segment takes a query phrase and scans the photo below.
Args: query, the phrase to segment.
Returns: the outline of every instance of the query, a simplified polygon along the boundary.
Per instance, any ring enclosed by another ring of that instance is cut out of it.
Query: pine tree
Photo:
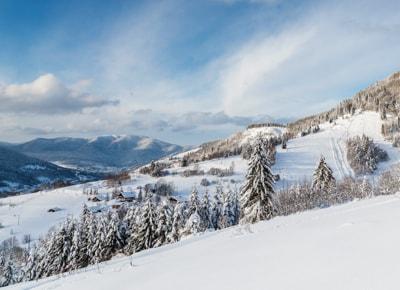
[[[242,214],[241,215],[240,223],[254,223],[263,220],[269,219],[273,216],[275,209],[273,201],[274,187],[273,189],[274,180],[262,140],[259,138],[256,143],[250,160],[246,177],[246,181],[241,191],[240,198]]]
[[[96,229],[97,230],[93,238],[94,238],[94,242],[92,245],[92,252],[93,254],[91,258],[92,264],[96,264],[106,260],[109,257],[105,251],[104,251],[106,247],[105,243],[106,241],[107,230],[106,221],[102,218],[97,218],[96,221],[97,222]]]
[[[192,213],[186,223],[184,228],[182,232],[183,235],[189,235],[199,233],[204,231],[204,227],[203,227],[201,218],[197,210],[193,213]]]
[[[103,261],[111,259],[112,255],[124,247],[124,243],[120,231],[120,221],[118,216],[116,212],[110,213],[112,212],[107,212],[102,218],[103,223],[105,232],[104,239],[102,246],[101,253],[100,255]]]
[[[135,252],[136,242],[135,238],[136,238],[137,227],[137,222],[136,222],[139,211],[138,212],[138,207],[130,207],[127,213],[124,218],[124,222],[126,230],[126,244],[124,250],[125,254],[132,254]]]
[[[27,262],[24,268],[24,280],[26,281],[30,281],[38,278],[37,268],[38,260],[38,249],[35,247],[33,247],[30,251]]]
[[[91,264],[95,264],[99,262],[98,256],[96,256],[98,253],[100,244],[99,239],[102,237],[99,237],[99,232],[101,232],[100,224],[98,220],[94,214],[90,213],[88,217],[87,224],[88,228],[86,229],[88,230],[87,235],[87,251],[88,263]]]
[[[68,258],[71,250],[73,227],[74,227],[73,223],[68,219],[64,224],[62,224],[61,228],[53,234],[49,244],[48,252],[47,267],[46,276],[62,273],[68,271]]]
[[[326,164],[325,159],[322,155],[321,157],[318,166],[314,172],[313,176],[312,189],[318,191],[326,192],[328,191],[333,187],[335,183],[335,179],[333,175],[332,169]]]
[[[77,224],[73,233],[71,244],[71,248],[69,253],[68,260],[67,262],[69,266],[69,270],[75,270],[80,268],[79,257],[80,259],[80,249],[82,242],[82,234],[81,230],[80,225],[81,224]]]
[[[215,230],[221,229],[222,207],[222,200],[221,202],[222,196],[222,190],[220,186],[219,187],[218,185],[217,190],[213,198],[212,209],[212,223]]]
[[[186,203],[182,202],[178,202],[175,206],[173,213],[172,222],[172,226],[170,234],[168,236],[168,241],[171,242],[175,242],[180,240],[181,236],[181,232],[186,222],[185,217]]]
[[[157,227],[157,213],[154,205],[151,200],[151,195],[143,206],[140,218],[141,223],[139,224],[135,238],[136,242],[135,251],[136,252],[154,247],[154,245],[156,238],[155,234]]]
[[[159,207],[158,211],[159,213],[158,219],[158,223],[155,235],[156,235],[156,240],[153,247],[157,247],[167,243],[168,241],[168,236],[171,231],[172,225],[171,209],[168,205],[164,205],[164,206]]]
[[[229,190],[223,194],[223,200],[222,213],[221,224],[222,228],[226,228],[231,226],[235,224],[235,217],[233,201],[233,195],[231,190]]]
[[[195,187],[192,191],[190,198],[188,216],[191,216],[193,213],[198,212],[199,212],[200,206],[200,204],[198,196],[198,192],[196,188]]]
[[[213,228],[212,214],[211,211],[211,204],[209,199],[209,195],[207,191],[206,191],[203,197],[201,205],[201,213],[202,219],[204,223],[204,228],[207,229]]]
[[[16,272],[14,264],[10,261],[9,260],[5,266],[4,270],[0,279],[0,287],[3,287],[14,284],[15,283],[19,280],[16,279]]]
[[[76,268],[81,268],[86,267],[89,263],[89,234],[90,222],[93,222],[93,218],[91,213],[86,204],[84,204],[81,214],[79,218],[79,222],[76,230],[80,232],[75,234],[78,236],[74,238],[79,239],[74,241],[77,243],[78,250],[77,257],[75,257],[76,261]]]

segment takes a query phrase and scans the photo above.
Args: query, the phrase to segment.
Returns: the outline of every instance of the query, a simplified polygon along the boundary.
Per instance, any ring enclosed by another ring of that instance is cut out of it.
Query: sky
[[[223,138],[243,128],[250,123],[274,120],[286,121],[329,109],[340,101],[351,96],[361,89],[400,70],[400,1],[318,1],[240,0],[103,1],[91,0],[0,0],[0,141],[20,142],[39,137],[51,138],[59,136],[92,137],[99,135],[120,134],[144,135],[183,145],[192,145],[214,139]]]

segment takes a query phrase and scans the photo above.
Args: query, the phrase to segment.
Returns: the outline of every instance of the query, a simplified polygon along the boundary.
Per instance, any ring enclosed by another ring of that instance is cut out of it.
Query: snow
[[[254,141],[257,137],[259,135],[266,136],[264,137],[273,136],[278,137],[283,135],[286,131],[286,128],[280,127],[276,127],[272,126],[270,127],[260,127],[247,129],[243,134],[243,138],[241,142],[242,145],[250,142],[250,143]]]
[[[342,118],[336,121],[336,124],[322,123],[320,132],[289,140],[287,150],[277,147],[276,164],[272,167],[273,174],[279,174],[281,179],[275,186],[276,190],[303,180],[310,180],[319,160],[321,155],[325,156],[327,164],[332,168],[334,176],[339,179],[345,176],[354,174],[347,161],[345,143],[348,137],[365,134],[370,137],[382,148],[388,152],[390,161],[379,163],[377,173],[381,173],[400,160],[400,151],[384,140],[380,133],[381,121],[378,113],[370,112],[365,112],[354,116]],[[101,181],[82,185],[6,198],[0,199],[0,221],[5,227],[0,230],[0,241],[9,238],[11,231],[20,240],[24,234],[31,234],[34,240],[47,232],[49,228],[60,223],[68,216],[75,216],[79,214],[84,203],[93,208],[105,208],[112,205],[115,201],[96,203],[86,201],[88,196],[82,194],[83,186],[91,186],[98,189],[99,196],[111,195],[113,187],[106,187],[105,183]],[[211,195],[215,192],[217,185],[221,184],[226,188],[239,189],[244,180],[247,169],[247,161],[238,156],[216,159],[197,163],[200,169],[206,172],[212,167],[226,169],[234,162],[235,166],[235,175],[222,178],[206,174],[197,176],[186,177],[180,176],[185,169],[193,169],[193,164],[187,167],[176,167],[169,169],[173,174],[161,178],[167,182],[173,182],[178,199],[183,198],[190,194],[195,185],[202,195],[207,189]],[[155,183],[160,179],[140,174],[136,171],[131,174],[131,180],[122,186],[124,192],[135,192],[138,187],[150,183]],[[48,209],[53,207],[63,207],[63,211],[55,213],[47,213]],[[212,184],[207,187],[199,186],[202,178],[207,178]],[[245,132],[244,135],[255,136],[255,131],[268,128],[259,128],[249,129],[251,133]],[[177,155],[182,157],[182,153]],[[370,177],[374,178],[376,174]]]
[[[339,206],[306,212],[286,217],[279,217],[250,226],[237,226],[222,231],[203,234],[177,243],[141,252],[129,257],[121,257],[68,275],[58,276],[13,286],[4,289],[133,289],[148,290],[159,289],[170,290],[189,289],[193,290],[250,289],[254,290],[263,289],[286,290],[299,289],[320,290],[349,289],[390,290],[398,289],[400,267],[398,246],[400,242],[400,235],[398,229],[400,225],[400,195],[395,195],[354,202]]]
[[[146,149],[150,147],[154,141],[153,139],[149,138],[144,138],[140,140],[136,148],[139,149]]]
[[[354,116],[346,116],[337,120],[334,124],[326,123],[320,125],[320,132],[293,139],[288,142],[287,150],[278,148],[276,166],[274,166],[274,172],[279,173],[282,179],[283,185],[289,185],[299,180],[309,180],[322,154],[325,158],[327,163],[332,169],[336,178],[340,179],[346,176],[354,176],[354,173],[347,161],[346,156],[346,140],[350,137],[364,134],[374,139],[374,142],[381,148],[387,151],[390,159],[389,161],[379,163],[378,168],[373,177],[388,169],[393,165],[399,162],[400,156],[400,151],[392,146],[390,142],[385,141],[381,133],[381,121],[379,113],[373,112],[358,113]]]
[[[35,164],[29,164],[24,166],[20,169],[25,170],[45,170],[46,168],[47,167]]]
[[[0,221],[4,227],[0,229],[0,242],[14,235],[20,242],[24,234],[31,234],[33,239],[37,239],[41,235],[45,234],[51,227],[57,225],[63,221],[69,216],[76,216],[81,212],[82,206],[85,202],[88,196],[82,194],[82,186],[80,185],[49,191],[45,191],[0,199]],[[46,212],[51,208],[59,207],[65,210],[53,213]]]

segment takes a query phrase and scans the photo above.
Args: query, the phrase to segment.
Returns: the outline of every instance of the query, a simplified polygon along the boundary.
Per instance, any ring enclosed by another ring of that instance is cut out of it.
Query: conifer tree
[[[168,236],[168,241],[171,242],[175,242],[180,240],[181,236],[181,232],[185,224],[185,214],[184,214],[186,207],[186,203],[182,202],[179,202],[175,205],[172,218],[172,226],[170,234]]]
[[[172,223],[171,210],[169,206],[168,205],[164,205],[160,207],[159,206],[158,213],[159,211],[158,222],[157,227],[155,235],[156,235],[156,240],[153,247],[157,247],[167,243],[168,241],[168,236],[171,231]]]
[[[135,252],[142,251],[140,250],[148,249],[153,247],[156,239],[155,233],[157,228],[157,213],[154,205],[151,200],[151,195],[147,200],[142,209],[140,219],[141,223],[138,226],[137,232],[135,236],[136,244],[135,248]]]
[[[27,263],[24,268],[24,280],[29,281],[33,280],[37,278],[38,278],[37,268],[38,258],[38,249],[35,247],[34,247],[30,250],[28,258]]]
[[[234,225],[235,221],[234,211],[233,200],[233,195],[231,190],[229,190],[224,193],[223,198],[222,214],[221,223],[222,228],[226,228],[231,226]]]
[[[101,254],[102,260],[107,260],[111,259],[112,255],[116,252],[123,248],[124,244],[121,236],[120,229],[120,221],[118,216],[116,212],[110,213],[112,212],[107,212],[107,214],[102,217],[105,232],[104,236],[105,238],[103,242],[102,248],[102,252]]]
[[[335,179],[333,175],[332,169],[326,164],[325,159],[322,155],[321,157],[318,166],[314,172],[312,186],[313,190],[325,192],[329,191],[335,184]]]
[[[197,210],[196,212],[192,213],[186,223],[182,233],[184,235],[189,235],[199,233],[204,231],[204,227],[203,227],[201,218]]]
[[[200,203],[198,195],[198,192],[196,188],[193,188],[192,192],[190,197],[189,206],[188,216],[191,216],[193,213],[198,212],[199,212],[200,207]]]
[[[273,189],[274,180],[262,140],[259,138],[256,142],[252,155],[250,159],[245,183],[241,190],[240,198],[241,206],[241,216],[240,223],[254,223],[263,220],[269,219],[273,216],[275,209],[273,200],[274,188]]]
[[[125,248],[124,250],[126,254],[133,254],[135,251],[136,244],[136,240],[137,222],[136,223],[137,216],[139,212],[137,207],[130,207],[125,217],[124,216],[124,221],[126,229],[126,237],[127,235]]]
[[[212,221],[214,229],[217,230],[223,228],[221,227],[222,209],[222,200],[221,202],[222,196],[222,190],[220,186],[219,187],[218,185],[217,190],[213,198],[212,209]]]
[[[89,227],[92,225],[88,224],[93,221],[93,216],[92,218],[91,213],[86,204],[84,204],[83,207],[82,212],[80,216],[76,231],[80,232],[76,233],[77,237],[75,237],[75,243],[79,243],[74,247],[78,246],[77,256],[73,258],[76,260],[76,267],[79,268],[86,267],[89,263],[89,248],[88,250],[89,242]]]
[[[16,271],[14,265],[11,261],[8,261],[5,266],[3,271],[2,276],[0,279],[0,287],[3,287],[11,285],[17,282]]]
[[[211,204],[209,199],[209,195],[207,191],[206,191],[203,197],[201,205],[201,214],[204,225],[204,228],[207,229],[213,228],[212,214],[211,211]]]

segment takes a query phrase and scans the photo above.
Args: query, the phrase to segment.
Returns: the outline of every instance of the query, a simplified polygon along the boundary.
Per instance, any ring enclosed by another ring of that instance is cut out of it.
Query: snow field
[[[176,290],[180,289],[203,290],[219,290],[266,289],[285,290],[300,289],[317,290],[324,289],[363,290],[398,289],[400,267],[398,245],[400,241],[399,227],[400,215],[400,194],[370,199],[284,217],[279,217],[250,226],[239,226],[190,238],[177,243],[141,252],[130,257],[121,257],[68,275],[58,276],[12,286],[5,289],[122,289],[132,289],[151,290],[155,289]]]

